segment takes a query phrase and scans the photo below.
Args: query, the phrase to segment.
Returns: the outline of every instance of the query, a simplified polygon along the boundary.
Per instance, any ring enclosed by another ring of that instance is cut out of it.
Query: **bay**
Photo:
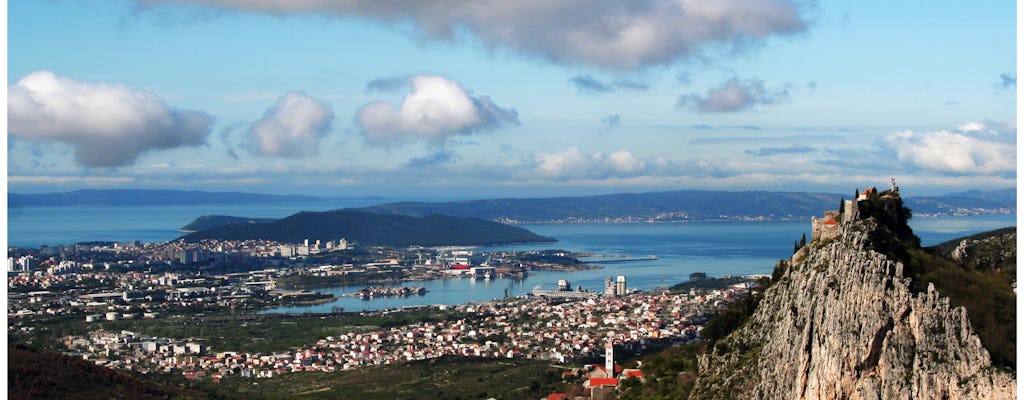
[[[605,277],[626,276],[628,287],[643,290],[652,290],[687,281],[691,273],[703,272],[716,277],[735,275],[770,274],[778,260],[791,256],[794,241],[804,234],[810,235],[810,221],[732,222],[706,222],[643,224],[539,224],[522,226],[539,234],[559,239],[558,243],[521,245],[480,248],[476,251],[528,250],[557,249],[631,258],[657,256],[656,260],[603,263],[604,269],[568,272],[556,271],[535,271],[525,279],[474,280],[470,278],[398,283],[384,286],[424,286],[428,291],[425,295],[395,298],[364,299],[340,296],[335,302],[309,306],[281,307],[265,311],[282,313],[329,312],[336,307],[351,311],[391,309],[399,307],[436,304],[456,304],[484,301],[529,293],[534,288],[555,289],[560,279],[568,280],[572,286],[594,291],[603,291]],[[924,245],[934,245],[954,238],[1017,224],[1015,216],[978,216],[974,217],[920,218],[910,222]],[[369,285],[319,288],[313,290],[342,296],[359,290]]]
[[[525,294],[538,287],[552,290],[562,278],[586,290],[602,291],[605,277],[625,276],[629,287],[646,291],[686,281],[692,272],[704,272],[711,276],[770,274],[777,260],[789,257],[794,243],[804,234],[810,235],[810,221],[701,221],[692,222],[644,224],[533,224],[522,226],[539,234],[556,238],[558,243],[506,246],[481,248],[476,251],[560,249],[609,256],[635,258],[657,257],[638,261],[600,263],[604,269],[569,272],[537,271],[523,280],[503,279],[484,280],[452,279],[395,284],[406,286],[424,286],[428,291],[426,295],[403,298],[383,298],[366,301],[350,297],[340,297],[336,302],[307,306],[275,308],[266,312],[330,312],[335,306],[351,311],[388,309],[397,307],[436,304],[459,304]],[[199,216],[216,214],[252,217],[284,217],[299,211],[316,211],[372,205],[380,200],[335,200],[335,201],[268,204],[111,207],[36,207],[8,209],[8,246],[37,248],[43,244],[54,245],[99,240],[124,242],[134,240],[148,242],[173,240],[183,235],[176,230]],[[926,247],[951,239],[1016,224],[1016,216],[992,215],[965,217],[915,218],[910,223]],[[339,296],[360,290],[368,285],[314,289]]]

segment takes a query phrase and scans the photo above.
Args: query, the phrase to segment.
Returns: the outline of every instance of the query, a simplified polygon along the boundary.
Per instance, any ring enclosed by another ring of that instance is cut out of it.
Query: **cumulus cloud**
[[[58,76],[48,71],[38,71],[25,76],[16,83],[8,86],[8,132],[23,139],[63,142],[73,147],[75,160],[80,164],[93,167],[112,167],[131,164],[143,153],[153,150],[202,145],[210,133],[213,117],[201,111],[182,110],[168,107],[160,97],[150,92],[135,90],[119,84],[81,82]]]
[[[453,39],[459,34],[473,35],[486,45],[537,56],[557,63],[590,65],[609,69],[626,70],[666,64],[679,60],[712,56],[719,51],[741,49],[770,37],[804,32],[808,25],[801,14],[801,7],[796,0],[645,0],[625,2],[617,0],[522,1],[484,0],[454,6],[444,1],[384,2],[372,0],[334,1],[330,0],[279,1],[221,0],[139,0],[143,5],[172,3],[203,4],[219,8],[279,14],[315,14],[358,17],[390,23],[410,22],[418,33],[428,38]]]
[[[755,79],[743,80],[734,77],[719,86],[709,89],[705,95],[694,93],[682,96],[678,99],[677,106],[690,108],[697,111],[710,113],[742,111],[758,105],[772,104],[788,97],[789,91],[785,88],[770,90],[765,88],[763,81]]]
[[[1015,123],[995,126],[980,122],[971,122],[962,125],[955,130],[943,130],[925,133],[917,133],[909,130],[893,133],[884,138],[884,143],[894,150],[899,161],[909,163],[920,168],[946,173],[964,174],[981,173],[981,174],[1015,172],[1016,168],[1016,130]]]
[[[435,145],[444,144],[450,137],[495,129],[505,124],[518,124],[518,113],[513,109],[502,108],[496,105],[486,96],[474,97],[457,83],[440,76],[421,76],[408,77],[405,82],[411,89],[397,108],[387,102],[372,102],[359,109],[355,116],[355,121],[362,133],[370,143],[385,146],[395,145],[414,140],[422,140]]]
[[[647,163],[635,157],[631,152],[622,150],[606,154],[598,152],[586,155],[575,146],[558,152],[538,154],[532,171],[534,175],[544,178],[564,179],[573,178],[600,178],[630,176],[634,176],[643,172],[647,167]]]
[[[262,118],[250,127],[248,133],[252,152],[260,156],[273,156],[299,158],[317,154],[320,139],[329,132],[335,115],[329,105],[299,91],[292,91],[279,98],[275,105],[268,109]]]

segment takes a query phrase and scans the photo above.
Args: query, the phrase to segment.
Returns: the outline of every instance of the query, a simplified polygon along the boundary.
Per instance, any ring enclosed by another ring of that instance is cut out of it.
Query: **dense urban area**
[[[179,376],[189,380],[218,383],[225,379],[258,379],[309,371],[331,372],[451,356],[476,358],[542,360],[564,368],[564,381],[589,395],[612,394],[624,379],[643,379],[642,371],[615,362],[615,357],[634,358],[671,346],[700,340],[701,325],[718,308],[751,292],[749,281],[713,290],[662,290],[646,293],[626,288],[626,276],[608,277],[604,292],[584,291],[563,280],[555,290],[537,290],[527,295],[459,305],[431,305],[349,314],[336,307],[328,314],[300,316],[290,322],[278,314],[263,314],[258,311],[284,305],[330,303],[335,296],[307,289],[354,284],[373,284],[353,294],[360,297],[422,295],[423,287],[395,286],[396,282],[441,279],[521,279],[533,270],[570,270],[600,268],[580,261],[582,255],[558,250],[478,253],[468,248],[365,248],[343,241],[308,240],[297,245],[266,241],[205,241],[198,243],[85,243],[29,249],[8,249],[8,334],[12,343],[38,349],[55,350],[107,367],[154,376]],[[303,326],[341,320],[340,325],[295,335],[284,324]],[[253,336],[252,329],[265,324],[264,336]]]

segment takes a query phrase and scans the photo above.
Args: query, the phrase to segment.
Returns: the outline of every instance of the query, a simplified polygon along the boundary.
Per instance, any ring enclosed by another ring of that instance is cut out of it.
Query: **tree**
[[[801,248],[806,245],[807,241],[806,240],[806,233],[803,233],[800,242],[800,246]]]
[[[839,214],[842,215],[844,214],[845,204],[845,197],[841,197],[841,198],[838,211],[839,211]]]

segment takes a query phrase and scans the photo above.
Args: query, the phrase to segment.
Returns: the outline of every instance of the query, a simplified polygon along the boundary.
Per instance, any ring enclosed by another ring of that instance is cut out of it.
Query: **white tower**
[[[606,345],[605,364],[605,370],[608,378],[614,378],[614,370],[613,347],[613,333],[609,332]]]

